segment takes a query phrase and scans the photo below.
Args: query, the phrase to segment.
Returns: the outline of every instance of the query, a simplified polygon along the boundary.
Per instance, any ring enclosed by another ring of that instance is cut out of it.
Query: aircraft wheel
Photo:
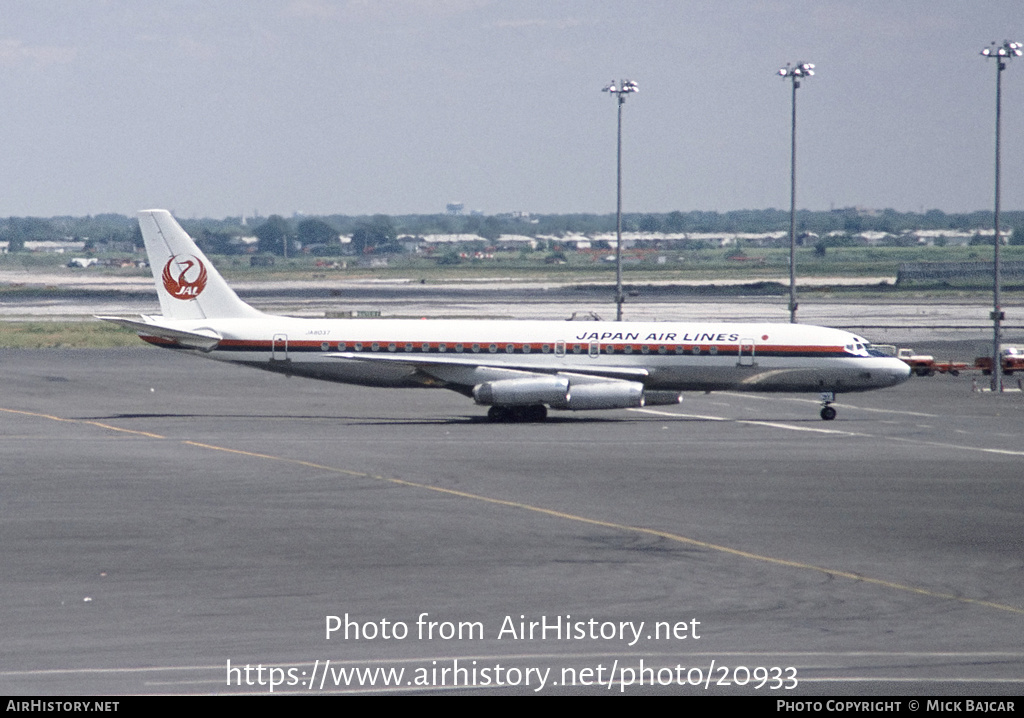
[[[529,422],[543,422],[547,416],[547,408],[542,404],[527,406],[523,410],[523,420]]]
[[[823,420],[828,421],[834,420],[836,416],[837,412],[832,406],[826,406],[821,409],[820,415]]]
[[[508,407],[500,406],[491,406],[487,413],[488,419],[492,422],[499,423],[508,421],[512,419],[512,412]]]

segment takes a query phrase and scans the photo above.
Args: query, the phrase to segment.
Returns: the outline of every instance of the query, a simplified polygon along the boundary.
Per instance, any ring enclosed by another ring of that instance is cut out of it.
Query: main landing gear
[[[835,401],[835,392],[821,392],[822,407],[820,413],[821,418],[826,421],[834,420],[837,414],[836,409],[830,405]]]
[[[491,422],[500,423],[516,422],[521,423],[530,423],[543,422],[547,416],[547,408],[542,404],[523,406],[492,406],[488,411],[487,417]]]

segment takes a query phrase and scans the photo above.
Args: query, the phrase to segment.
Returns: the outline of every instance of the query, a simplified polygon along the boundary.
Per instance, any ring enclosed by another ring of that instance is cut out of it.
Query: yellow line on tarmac
[[[0,411],[13,414],[17,414],[39,418],[43,418],[60,422],[79,423],[91,425],[113,431],[144,436],[150,438],[164,439],[164,436],[148,432],[126,429],[91,420],[77,419],[71,419],[35,412],[20,410],[16,410],[0,407]]]
[[[16,410],[4,408],[0,408],[0,411],[2,411],[13,414],[17,414],[49,419],[54,421],[65,422],[74,422],[77,420],[66,419],[51,415],[21,410]]]
[[[126,429],[91,420],[77,420],[83,423],[114,431],[144,436],[151,438],[164,439],[168,437],[153,433]]]
[[[399,481],[384,477],[371,475],[364,472],[358,472],[296,459],[291,459],[272,455],[229,448],[187,440],[183,440],[182,444],[223,452],[237,454],[254,458],[290,463],[315,469],[357,477],[388,481]]]
[[[810,571],[924,596],[995,609],[1024,615],[1024,608],[925,589],[909,585],[801,562],[777,558],[698,540],[667,531],[601,520],[515,501],[503,499],[401,479],[385,477],[302,460],[230,448],[187,440],[182,440],[184,445],[259,459],[296,465],[327,472],[389,483],[526,511],[594,526],[655,537],[716,552],[778,566]],[[70,419],[40,413],[0,408],[0,411],[64,422],[83,423],[114,431],[124,432],[162,439],[167,438],[156,434],[125,429],[94,421]]]
[[[982,606],[1024,615],[1024,608],[934,591],[896,582],[873,578],[859,574],[822,567],[811,564],[772,557],[690,538],[667,531],[606,521],[510,500],[490,497],[478,494],[401,479],[379,476],[363,472],[358,472],[306,461],[244,451],[189,441],[183,443],[203,448],[298,465],[325,471],[360,477],[482,502],[490,504],[520,509],[540,514],[595,526],[656,537],[721,553],[780,566],[810,571],[935,598]]]

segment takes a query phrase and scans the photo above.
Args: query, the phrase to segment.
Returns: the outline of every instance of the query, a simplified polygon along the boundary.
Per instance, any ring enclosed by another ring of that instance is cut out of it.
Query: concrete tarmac
[[[133,350],[0,351],[0,695],[394,692],[595,693],[796,696],[1019,696],[1024,688],[1024,431],[1024,394],[972,392],[972,376],[915,378],[893,390],[839,397],[837,420],[822,422],[814,396],[688,395],[679,407],[553,414],[546,424],[489,424],[483,408],[444,390],[378,390],[285,378],[149,348]]]

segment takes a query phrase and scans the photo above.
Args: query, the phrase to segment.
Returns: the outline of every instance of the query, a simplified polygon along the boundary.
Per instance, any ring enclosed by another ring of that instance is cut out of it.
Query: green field
[[[5,348],[37,349],[42,348],[114,348],[130,346],[148,346],[132,332],[112,324],[98,320],[77,322],[61,321],[36,321],[0,322],[0,347]]]

